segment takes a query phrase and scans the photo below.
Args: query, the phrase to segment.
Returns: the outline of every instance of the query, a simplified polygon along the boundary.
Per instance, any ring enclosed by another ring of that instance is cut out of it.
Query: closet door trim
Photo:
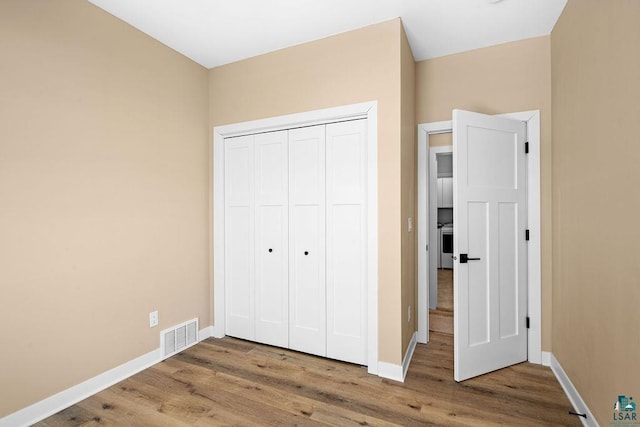
[[[367,287],[367,362],[368,372],[377,375],[379,371],[378,348],[378,218],[377,163],[377,130],[378,124],[377,101],[362,103],[306,112],[228,125],[213,127],[213,236],[212,240],[213,266],[214,324],[212,332],[213,337],[223,337],[225,333],[225,292],[224,288],[225,278],[224,241],[225,220],[224,216],[225,196],[225,162],[224,139],[238,136],[358,119],[367,119]]]

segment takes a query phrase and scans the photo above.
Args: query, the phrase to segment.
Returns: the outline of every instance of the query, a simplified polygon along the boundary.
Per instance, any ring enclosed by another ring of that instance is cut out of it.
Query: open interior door
[[[459,110],[453,110],[454,242],[454,376],[457,382],[527,360],[527,260],[525,234],[527,226],[526,161],[525,155],[526,123],[520,121]]]

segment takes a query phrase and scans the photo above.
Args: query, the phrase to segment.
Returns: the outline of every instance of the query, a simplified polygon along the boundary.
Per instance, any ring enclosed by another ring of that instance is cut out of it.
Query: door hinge
[[[530,319],[528,315],[526,318],[526,328],[529,329],[530,329]]]
[[[428,251],[428,243],[426,246],[426,251]]]
[[[525,232],[525,240],[528,241],[530,240],[530,233],[529,229],[526,229]]]
[[[525,154],[528,154],[529,152],[529,142],[525,142]]]

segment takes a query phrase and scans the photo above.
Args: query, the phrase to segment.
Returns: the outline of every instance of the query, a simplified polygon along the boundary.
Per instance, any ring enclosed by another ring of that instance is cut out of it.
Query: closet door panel
[[[326,307],[325,284],[325,126],[316,126],[289,130],[289,281],[289,348],[322,356],[326,356]]]
[[[254,221],[253,183],[254,177],[253,152],[253,136],[230,138],[225,140],[225,298],[226,334],[240,338],[251,340],[255,339],[254,314]]]
[[[255,135],[255,204],[256,226],[255,252],[256,268],[255,284],[256,292],[256,341],[276,346],[287,347],[288,343],[288,198],[287,190],[288,178],[287,131],[281,131]]]
[[[327,293],[327,357],[365,365],[367,363],[366,342],[367,333],[366,290],[366,142],[366,120],[357,120],[348,122],[329,124],[326,128],[326,169],[327,255],[326,279]]]

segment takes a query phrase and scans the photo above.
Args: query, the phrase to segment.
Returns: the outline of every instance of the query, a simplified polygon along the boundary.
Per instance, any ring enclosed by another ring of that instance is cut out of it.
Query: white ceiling
[[[88,0],[91,2],[207,68],[221,65],[395,18],[401,17],[411,45],[414,56],[417,61],[493,45],[549,34],[568,0],[318,0]]]

